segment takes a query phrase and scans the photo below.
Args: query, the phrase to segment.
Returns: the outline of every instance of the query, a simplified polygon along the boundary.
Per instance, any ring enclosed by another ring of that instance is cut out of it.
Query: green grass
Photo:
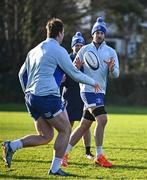
[[[81,140],[70,154],[70,164],[66,171],[70,173],[75,174],[69,178],[72,179],[147,179],[147,109],[143,108],[126,107],[120,107],[108,106],[107,109],[109,113],[109,120],[106,129],[105,134],[104,147],[104,151],[106,155],[114,164],[113,168],[109,169],[98,167],[94,165],[93,161],[89,160],[84,157],[84,150],[82,140]],[[52,154],[54,139],[50,144],[43,146],[32,148],[23,149],[16,152],[13,158],[12,166],[11,170],[7,171],[3,165],[2,159],[0,156],[0,178],[21,179],[70,179],[65,177],[48,177],[47,172],[50,166],[52,158]],[[0,143],[8,139],[12,140],[29,134],[35,133],[33,121],[25,111],[24,106],[20,105],[12,105],[0,105]],[[92,152],[95,153],[94,139],[92,136]],[[94,123],[91,129],[93,133],[95,123]],[[16,111],[18,107],[18,112]]]

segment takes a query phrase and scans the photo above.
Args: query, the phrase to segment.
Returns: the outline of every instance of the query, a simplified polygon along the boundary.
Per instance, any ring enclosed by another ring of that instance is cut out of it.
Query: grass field
[[[94,165],[93,161],[85,158],[84,154],[84,150],[82,140],[78,143],[74,150],[70,154],[70,164],[66,171],[74,175],[70,177],[62,177],[48,176],[47,172],[50,166],[52,158],[53,141],[49,145],[33,148],[24,149],[17,151],[13,158],[12,166],[11,170],[6,170],[3,164],[1,156],[0,157],[0,178],[2,179],[6,178],[19,179],[147,179],[147,108],[120,107],[108,106],[107,110],[109,113],[109,121],[106,128],[104,144],[104,151],[107,157],[112,161],[114,165],[112,169],[107,169]],[[35,131],[32,120],[24,109],[24,106],[20,105],[14,105],[12,104],[8,105],[4,104],[0,106],[0,143],[7,139],[12,140],[18,137],[21,137],[25,135],[34,133]],[[95,153],[94,140],[92,136],[92,152]],[[91,129],[93,131],[95,123]]]

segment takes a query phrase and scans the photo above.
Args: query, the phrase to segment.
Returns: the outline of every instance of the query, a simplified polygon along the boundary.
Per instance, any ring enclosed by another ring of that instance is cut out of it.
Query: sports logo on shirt
[[[44,113],[45,117],[49,118],[53,115],[52,114],[51,112],[46,112],[48,113]]]

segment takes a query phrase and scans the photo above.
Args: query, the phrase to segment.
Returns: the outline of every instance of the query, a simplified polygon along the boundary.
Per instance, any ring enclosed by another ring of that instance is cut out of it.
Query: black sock
[[[90,149],[92,147],[89,146],[85,147],[86,153],[86,154],[90,154],[90,152],[91,154]]]

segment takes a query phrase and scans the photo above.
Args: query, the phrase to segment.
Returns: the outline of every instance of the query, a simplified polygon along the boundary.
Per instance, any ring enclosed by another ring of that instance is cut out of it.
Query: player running
[[[64,72],[68,74],[73,79],[82,83],[86,83],[94,87],[96,93],[99,89],[99,86],[96,81],[79,71],[72,63],[67,51],[60,45],[62,42],[64,35],[64,27],[63,22],[59,19],[53,18],[48,21],[46,26],[47,30],[47,39],[39,44],[29,52],[25,61],[19,72],[20,83],[25,94],[25,100],[28,111],[33,118],[37,134],[25,136],[25,137],[12,141],[5,141],[3,144],[3,158],[7,166],[10,168],[13,154],[19,149],[23,148],[36,146],[43,145],[49,143],[53,139],[54,133],[54,128],[57,130],[58,134],[54,144],[54,150],[52,162],[51,167],[48,173],[50,175],[56,175],[65,176],[69,175],[60,168],[61,161],[66,149],[69,140],[71,129],[67,114],[62,103],[60,95],[60,85]]]

